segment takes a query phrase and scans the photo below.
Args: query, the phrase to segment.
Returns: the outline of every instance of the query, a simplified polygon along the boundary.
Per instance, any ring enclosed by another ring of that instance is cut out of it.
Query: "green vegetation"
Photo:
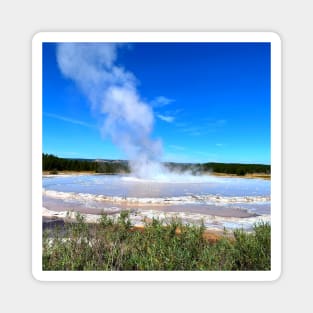
[[[75,223],[66,223],[64,228],[60,229],[55,228],[43,231],[43,270],[116,270],[120,271],[127,270],[169,270],[173,271],[180,270],[229,270],[233,271],[240,270],[270,270],[271,258],[270,242],[271,226],[267,223],[255,225],[253,233],[246,233],[242,230],[236,230],[232,236],[225,234],[213,243],[205,238],[205,228],[201,226],[183,225],[179,220],[173,220],[166,226],[162,225],[159,221],[154,219],[149,223],[141,231],[133,229],[127,212],[123,212],[116,222],[106,215],[102,216],[99,224],[87,224],[79,213]]]
[[[212,163],[207,163],[200,165],[202,171],[210,171],[210,170],[217,173],[221,173],[241,175],[256,173],[262,173],[269,174],[271,173],[271,169],[270,165],[258,164],[250,164],[228,163],[214,163],[210,162]]]
[[[52,174],[56,174],[60,171],[68,170],[71,171],[91,171],[97,173],[115,174],[118,173],[129,173],[130,169],[127,161],[121,160],[98,160],[74,159],[60,158],[56,156],[48,154],[42,154],[43,164],[43,170],[48,171]],[[179,163],[168,162],[163,164],[171,170],[181,172],[190,171],[194,174],[199,174],[207,172],[223,173],[228,174],[233,174],[242,176],[247,174],[258,173],[270,174],[271,169],[270,165],[256,164],[219,163],[203,163],[205,164]]]
[[[42,158],[43,170],[45,171],[49,171],[57,173],[57,171],[69,170],[78,171],[95,171],[97,163],[84,160],[68,159],[64,158],[60,158],[53,155],[47,154],[42,154]]]
[[[211,162],[207,163],[199,164],[183,163],[164,163],[168,168],[173,171],[190,171],[194,174],[200,174],[206,172],[212,172],[219,173],[232,174],[242,176],[248,174],[259,173],[270,174],[270,169],[271,171],[270,165],[258,164],[250,164],[228,163],[218,163]]]
[[[129,171],[128,162],[124,161],[110,161],[112,160],[104,161],[88,160],[60,158],[56,156],[49,154],[42,154],[43,171],[49,171],[50,174],[56,174],[60,171],[90,171],[98,173],[105,173],[109,174],[122,173],[128,173]]]

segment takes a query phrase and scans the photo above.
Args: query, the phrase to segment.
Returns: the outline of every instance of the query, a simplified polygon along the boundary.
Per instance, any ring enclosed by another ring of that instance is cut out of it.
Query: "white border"
[[[35,279],[42,281],[272,281],[278,279],[281,273],[281,41],[279,36],[272,32],[106,32],[41,32],[34,36],[32,42],[32,272]],[[272,226],[271,247],[271,271],[132,271],[42,271],[42,218],[41,214],[42,202],[42,42],[271,42],[271,48],[271,222]]]

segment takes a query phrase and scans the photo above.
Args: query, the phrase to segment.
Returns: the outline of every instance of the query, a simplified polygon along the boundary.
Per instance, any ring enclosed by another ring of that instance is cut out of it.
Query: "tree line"
[[[271,169],[270,165],[258,164],[251,164],[229,163],[218,163],[208,162],[210,163],[200,164],[202,171],[212,171],[218,173],[235,174],[241,176],[248,174],[257,173],[271,174]]]
[[[52,173],[56,173],[59,171],[92,171],[98,173],[108,173],[112,174],[117,173],[126,173],[130,172],[128,162],[124,161],[104,161],[88,160],[61,158],[51,154],[47,154],[43,153],[42,158],[43,171],[49,171]]]
[[[188,171],[194,174],[199,174],[207,172],[223,173],[228,174],[233,174],[241,176],[254,173],[270,174],[270,165],[258,164],[251,164],[229,163],[220,163],[210,162],[201,164],[199,163],[195,164],[191,163],[177,163],[169,162],[164,164],[169,170],[174,171],[181,172]]]
[[[60,158],[54,155],[42,153],[42,158],[43,170],[53,173],[57,173],[59,171],[90,171],[98,173],[116,174],[117,173],[130,173],[130,168],[128,162],[123,160],[114,160],[100,161],[89,159],[76,159]],[[199,163],[180,163],[168,162],[163,164],[171,171],[183,172],[188,171],[194,174],[200,174],[206,172],[212,172],[229,174],[233,174],[241,176],[252,173],[259,173],[270,174],[271,170],[270,165],[258,164],[223,163],[210,162],[201,164]]]

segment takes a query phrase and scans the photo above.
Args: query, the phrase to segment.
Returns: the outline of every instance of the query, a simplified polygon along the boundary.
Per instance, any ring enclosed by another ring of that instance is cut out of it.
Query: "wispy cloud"
[[[62,152],[57,152],[56,154],[63,157],[78,157],[80,154],[78,152],[66,151],[60,151]]]
[[[185,127],[180,129],[180,131],[189,135],[194,136],[198,136],[203,134],[207,132],[207,129],[203,127],[196,126],[193,126],[189,127]]]
[[[181,151],[185,150],[185,147],[177,145],[169,145],[169,149],[170,148]]]
[[[191,136],[197,136],[204,135],[209,133],[213,133],[224,127],[226,125],[227,121],[222,119],[218,120],[208,119],[207,118],[201,121],[203,122],[195,125],[191,125],[186,123],[176,123],[176,125],[180,131],[187,134]]]
[[[43,115],[47,116],[48,117],[64,121],[70,123],[74,124],[79,125],[90,128],[96,128],[96,126],[85,122],[83,121],[78,120],[74,119],[59,115],[51,113],[44,112]]]
[[[163,161],[168,162],[177,162],[186,163],[193,162],[194,160],[191,156],[182,154],[183,153],[172,153],[166,152],[163,157]]]
[[[227,122],[225,119],[216,119],[208,118],[204,118],[203,120],[206,126],[209,127],[220,127],[224,126]]]
[[[160,119],[166,122],[171,123],[173,122],[175,118],[172,116],[168,116],[159,114],[155,115]]]
[[[151,101],[151,105],[154,107],[162,107],[168,105],[176,100],[172,99],[162,96],[159,96],[155,98]]]

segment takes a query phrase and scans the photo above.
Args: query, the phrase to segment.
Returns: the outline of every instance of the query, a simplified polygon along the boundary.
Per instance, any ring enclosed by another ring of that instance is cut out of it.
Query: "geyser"
[[[162,173],[166,173],[166,170],[160,162],[162,154],[162,144],[161,140],[152,139],[152,133],[154,121],[154,115],[150,106],[142,100],[136,86],[136,79],[134,75],[116,64],[118,52],[123,46],[122,44],[106,43],[60,43],[57,47],[57,61],[61,71],[64,76],[73,80],[85,94],[89,101],[92,110],[103,117],[102,131],[104,135],[110,136],[112,142],[122,149],[130,161],[130,166],[133,174],[140,178],[150,178]]]

